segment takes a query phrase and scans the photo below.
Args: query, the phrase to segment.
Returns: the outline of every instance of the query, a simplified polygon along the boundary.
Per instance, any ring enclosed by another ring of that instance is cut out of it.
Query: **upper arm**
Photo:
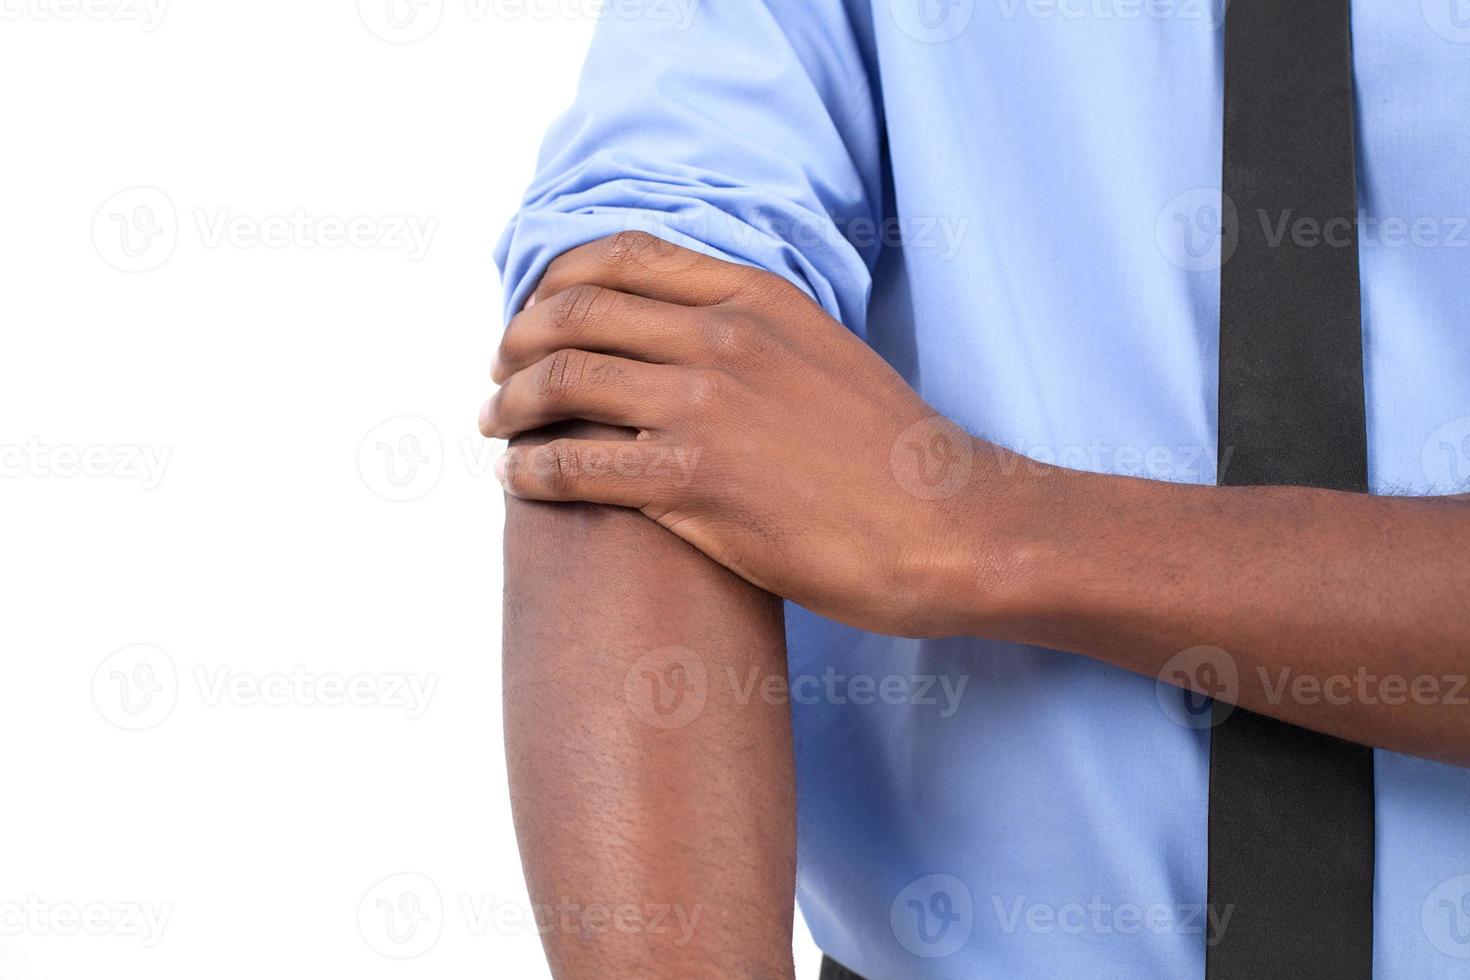
[[[657,931],[578,928],[557,916],[542,938],[556,977],[790,977],[795,853],[795,793],[789,719],[784,701],[734,699],[732,678],[786,676],[780,600],[749,585],[637,511],[587,504],[549,504],[508,497],[505,539],[504,706],[506,757],[515,821],[531,898],[544,906],[671,908],[681,927]],[[666,721],[651,701],[649,666],[673,649],[701,679]],[[576,423],[522,437],[535,442],[561,435],[598,438],[631,437],[625,430]]]

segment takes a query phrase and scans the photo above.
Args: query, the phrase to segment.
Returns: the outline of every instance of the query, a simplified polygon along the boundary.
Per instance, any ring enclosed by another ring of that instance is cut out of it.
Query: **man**
[[[506,736],[519,834],[535,900],[629,906],[619,929],[572,915],[545,940],[557,976],[789,976],[793,718],[799,819],[798,896],[816,941],[833,960],[869,980],[912,977],[1470,976],[1470,499],[1470,231],[1470,32],[1447,3],[1355,0],[1349,66],[1345,1],[1234,0],[1228,20],[1204,4],[1054,4],[833,0],[771,4],[708,2],[678,18],[664,5],[609,11],[594,41],[577,103],[549,134],[535,182],[501,246],[509,321],[481,431],[518,440],[498,467],[507,489]],[[1276,159],[1292,193],[1269,207],[1258,183]],[[685,932],[655,925],[660,907],[694,924]]]

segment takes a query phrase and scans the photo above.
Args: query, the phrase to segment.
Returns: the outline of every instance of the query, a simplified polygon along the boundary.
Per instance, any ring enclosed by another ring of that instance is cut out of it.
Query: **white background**
[[[0,978],[545,977],[510,826],[501,741],[499,673],[501,497],[474,422],[501,322],[492,247],[528,181],[543,129],[568,102],[599,8],[593,0],[400,0],[401,30],[387,21],[388,1],[0,0],[0,121],[5,135],[0,203],[0,583],[7,670],[0,697],[6,796],[0,808]],[[815,976],[816,955],[800,926],[799,975]]]

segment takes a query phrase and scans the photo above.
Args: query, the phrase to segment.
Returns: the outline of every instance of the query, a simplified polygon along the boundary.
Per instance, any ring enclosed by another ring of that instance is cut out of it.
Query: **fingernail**
[[[496,458],[494,462],[494,472],[497,479],[504,487],[506,485],[508,462],[508,453],[501,453]]]
[[[481,407],[479,413],[479,422],[482,424],[487,421],[491,413],[492,400],[487,400]]]
[[[523,310],[528,310],[536,304],[537,300],[534,290],[523,306]]]

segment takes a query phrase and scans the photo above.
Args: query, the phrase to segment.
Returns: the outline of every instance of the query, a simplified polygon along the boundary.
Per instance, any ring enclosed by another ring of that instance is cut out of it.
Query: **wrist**
[[[1096,490],[1096,475],[1041,463],[990,443],[976,440],[974,473],[965,493],[957,500],[954,519],[959,532],[948,535],[944,544],[943,583],[936,583],[935,594],[944,597],[948,620],[956,625],[959,634],[1027,642],[1048,610],[1064,605],[1065,579],[1078,544],[1082,509]]]

